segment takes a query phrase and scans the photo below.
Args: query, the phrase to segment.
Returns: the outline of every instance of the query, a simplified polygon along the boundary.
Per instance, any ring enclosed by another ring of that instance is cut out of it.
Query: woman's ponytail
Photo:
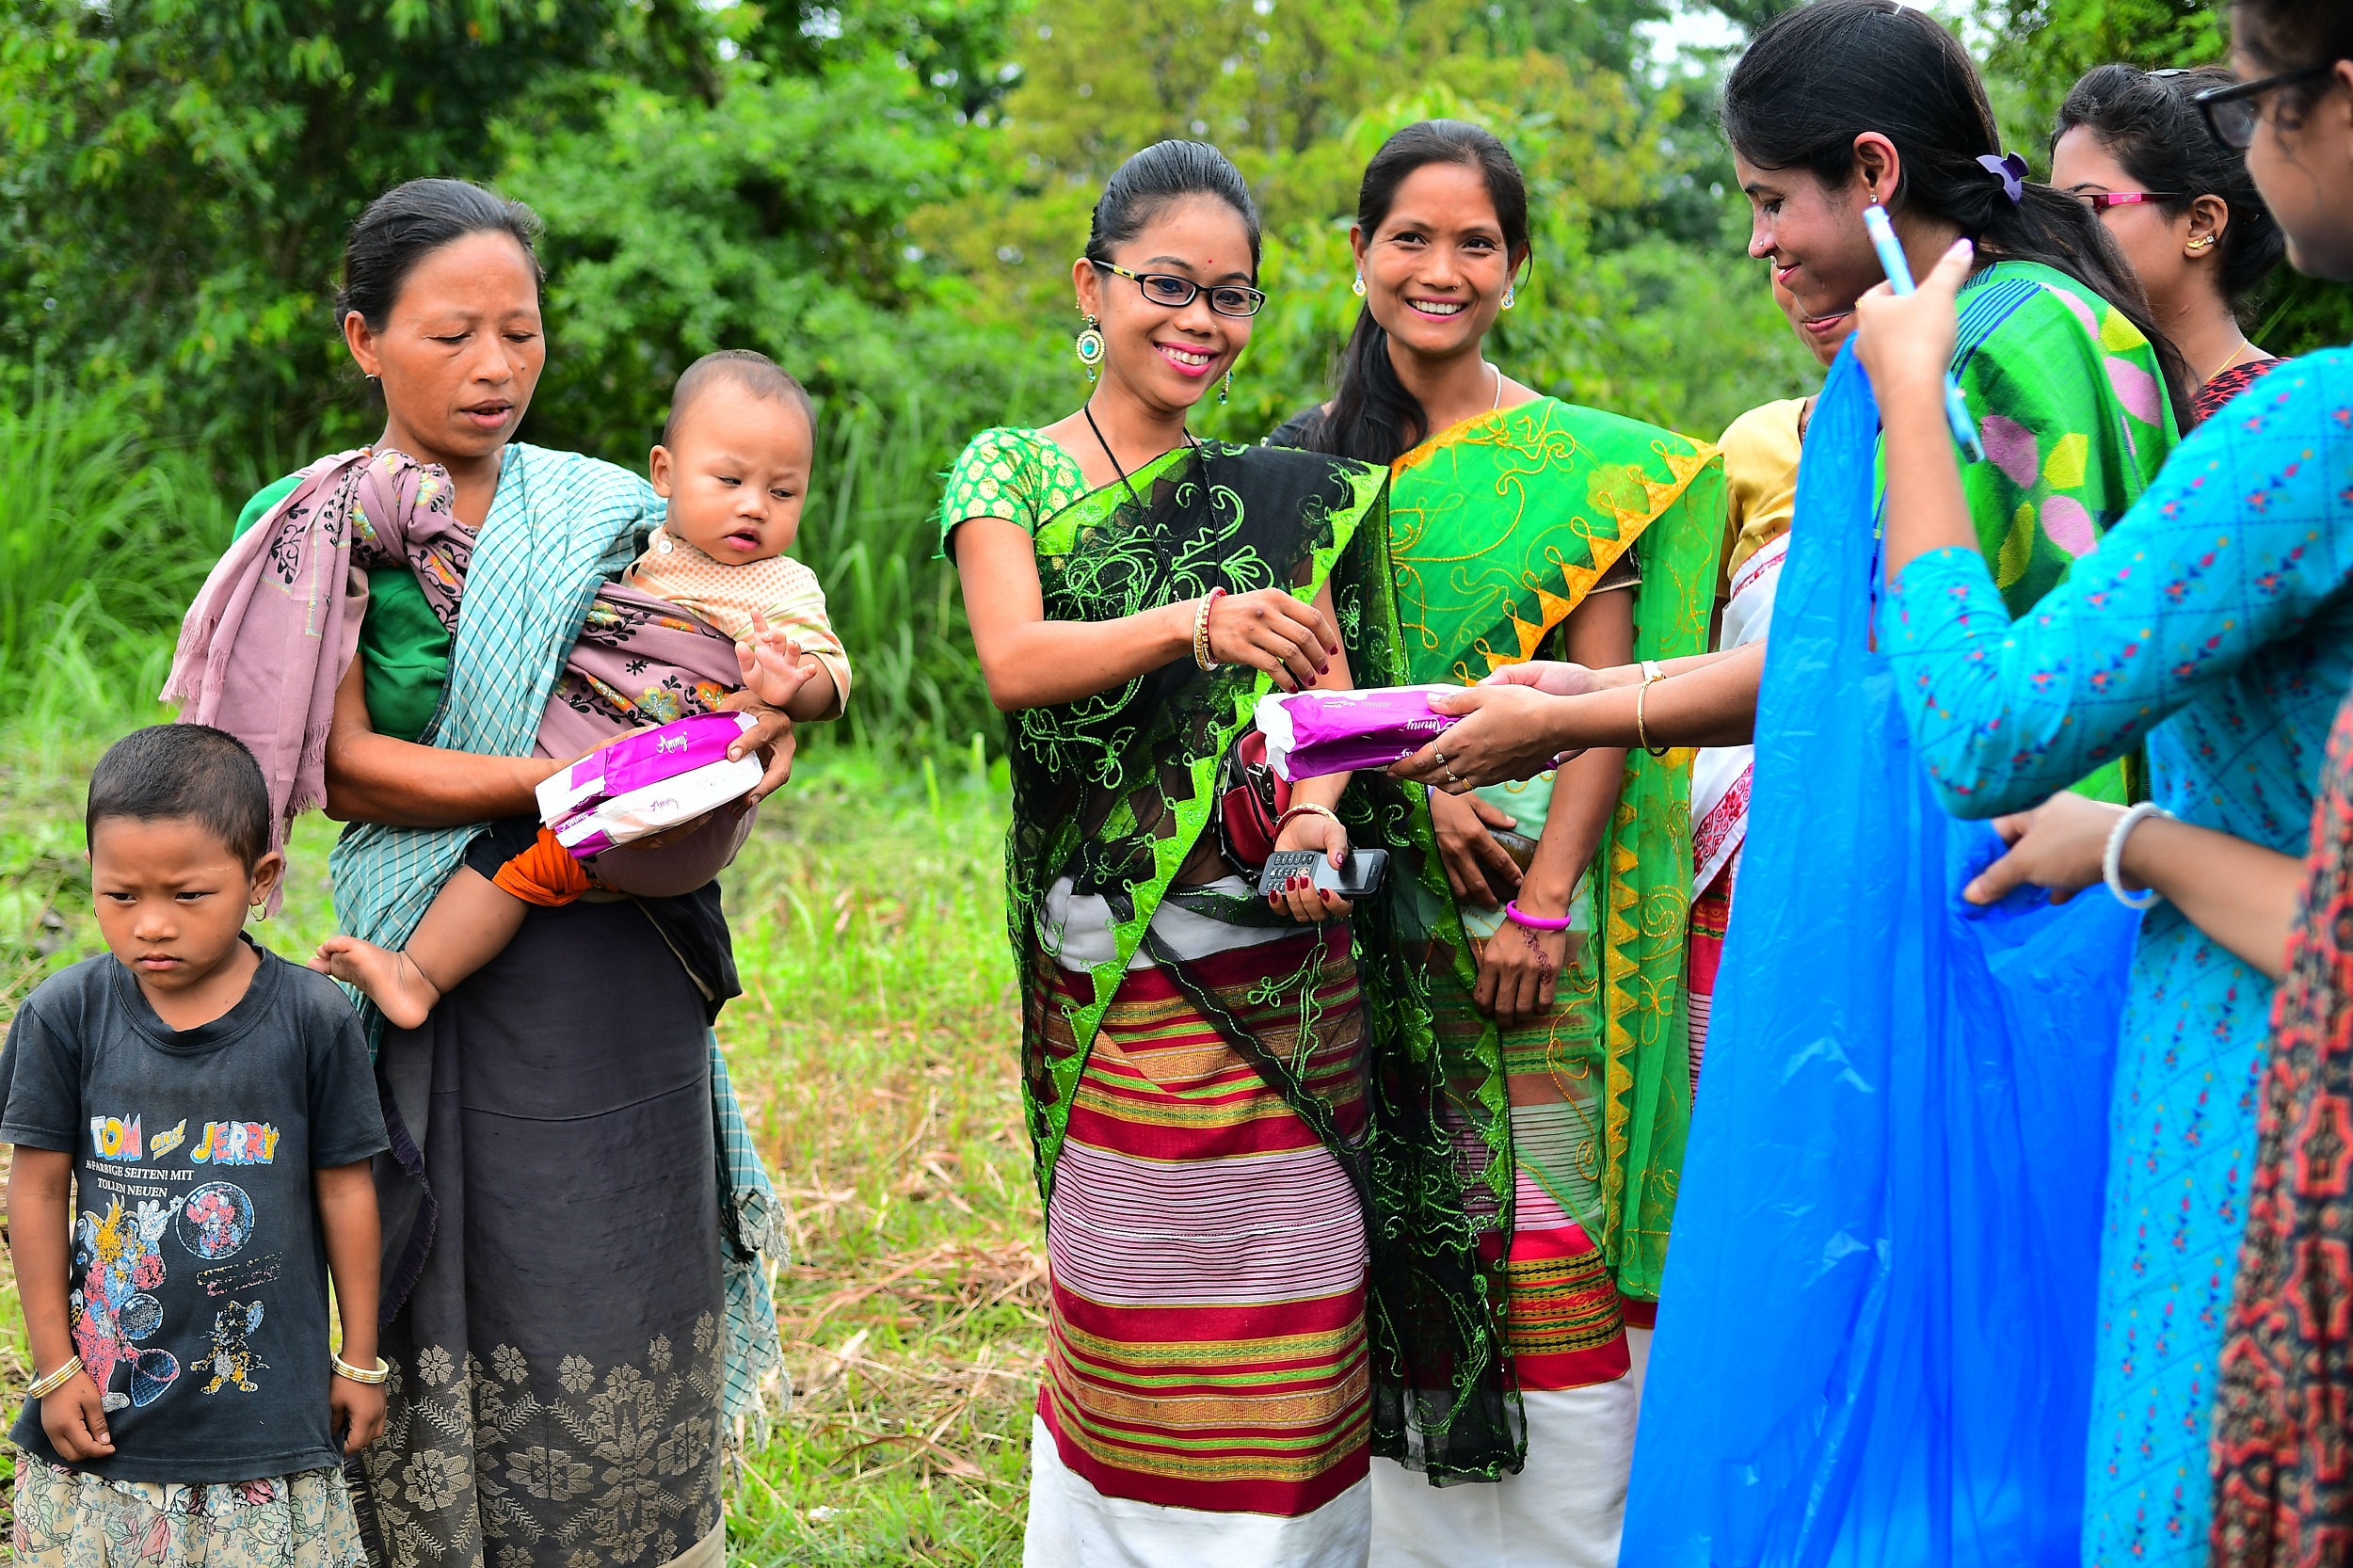
[[[1365,306],[1340,353],[1336,395],[1322,418],[1314,422],[1305,443],[1311,449],[1354,459],[1385,464],[1421,441],[1427,436],[1427,411],[1399,377],[1390,358],[1388,333]]]

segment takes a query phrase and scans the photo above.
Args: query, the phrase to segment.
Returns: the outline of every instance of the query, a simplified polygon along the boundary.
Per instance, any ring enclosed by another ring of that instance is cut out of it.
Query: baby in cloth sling
[[[649,478],[669,503],[666,520],[622,578],[623,584],[688,612],[732,638],[744,691],[801,723],[836,718],[842,712],[852,675],[843,650],[826,619],[822,590],[808,568],[782,553],[794,537],[813,460],[814,430],[808,401],[798,384],[763,356],[730,350],[699,360],[680,377],[662,443],[649,456]],[[600,886],[625,891],[676,891],[632,887],[628,846],[583,863],[533,816],[498,823],[476,840],[400,953],[342,935],[322,944],[311,966],[356,986],[398,1028],[419,1027],[445,993],[497,954],[516,936],[530,907],[561,905]]]
[[[757,700],[803,722],[833,718],[842,712],[852,675],[813,573],[789,557],[813,461],[813,420],[802,388],[764,356],[734,351],[704,357],[679,378],[663,440],[648,459],[653,488],[670,505],[638,559],[598,590],[539,722],[539,754],[572,759],[639,728]],[[271,786],[275,835],[324,794],[324,742],[335,686],[355,655],[366,568],[408,567],[444,627],[455,629],[474,533],[455,519],[447,476],[399,453],[361,451],[325,460],[220,562],[187,618],[168,695],[189,701],[187,716],[288,711],[309,701],[298,747],[284,720],[247,725]],[[651,897],[686,892],[710,881],[748,832],[748,814],[724,813],[653,848],[627,845],[583,864],[531,815],[493,824],[476,838],[400,953],[345,936],[323,943],[311,966],[360,988],[397,1028],[418,1027],[445,992],[496,955],[514,936],[531,906],[559,906],[598,887]],[[241,689],[263,668],[282,694],[264,700]]]

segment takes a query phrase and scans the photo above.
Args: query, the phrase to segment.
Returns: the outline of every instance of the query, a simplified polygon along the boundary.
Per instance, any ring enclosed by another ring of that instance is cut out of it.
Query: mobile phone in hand
[[[1335,870],[1324,854],[1312,851],[1277,851],[1271,856],[1258,882],[1258,892],[1262,897],[1276,894],[1294,874],[1310,873],[1315,887],[1352,901],[1377,891],[1384,878],[1388,856],[1383,849],[1353,850],[1345,856],[1342,866]]]

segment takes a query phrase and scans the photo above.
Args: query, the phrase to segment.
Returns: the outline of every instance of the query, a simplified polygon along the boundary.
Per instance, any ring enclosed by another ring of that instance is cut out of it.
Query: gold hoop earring
[[[1091,384],[1096,379],[1096,368],[1105,357],[1106,343],[1098,328],[1098,320],[1095,315],[1089,314],[1085,316],[1086,327],[1074,339],[1074,352],[1086,370]]]
[[[1353,293],[1359,297],[1364,297],[1367,294],[1367,286],[1361,272],[1355,276],[1353,287]]]

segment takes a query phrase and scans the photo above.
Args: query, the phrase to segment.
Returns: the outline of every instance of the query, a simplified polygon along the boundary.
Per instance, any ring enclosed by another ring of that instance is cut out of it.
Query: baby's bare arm
[[[805,681],[785,707],[785,712],[797,722],[819,722],[838,716],[841,705],[838,689],[831,675],[820,661],[804,656],[802,667],[808,673]]]

